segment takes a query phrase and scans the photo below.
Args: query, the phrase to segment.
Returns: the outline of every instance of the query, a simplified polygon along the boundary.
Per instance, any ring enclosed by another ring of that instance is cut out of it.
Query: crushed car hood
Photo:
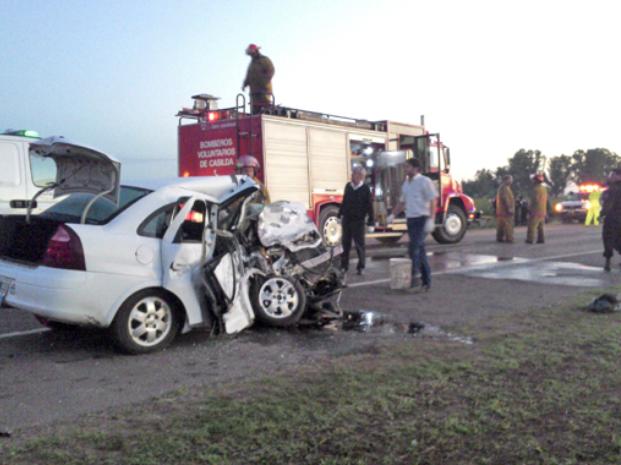
[[[61,137],[50,137],[30,143],[30,150],[44,157],[53,159],[57,165],[56,185],[53,192],[54,198],[73,193],[91,193],[95,195],[108,191],[105,197],[118,204],[120,188],[120,177],[121,163],[116,159],[93,148],[74,143]]]
[[[259,240],[264,247],[270,247],[276,245],[281,245],[294,252],[306,248],[313,248],[318,246],[322,240],[317,227],[308,215],[304,206],[298,203],[285,201],[279,201],[265,206],[259,216],[258,229]]]

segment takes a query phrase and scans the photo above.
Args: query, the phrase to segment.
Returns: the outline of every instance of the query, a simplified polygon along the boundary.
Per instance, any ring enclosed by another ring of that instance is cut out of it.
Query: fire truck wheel
[[[448,209],[441,228],[436,228],[432,235],[437,242],[443,244],[457,243],[462,239],[465,234],[467,227],[467,222],[465,212],[458,206],[454,205],[450,205]]]
[[[265,278],[259,278],[254,281],[250,291],[251,302],[256,315],[257,319],[266,325],[278,327],[286,327],[294,325],[300,320],[306,309],[306,295],[303,287],[297,280],[282,276],[269,276]]]
[[[322,209],[319,218],[319,229],[326,245],[332,247],[339,245],[341,243],[342,233],[342,229],[338,215],[339,208],[336,206],[329,206]]]

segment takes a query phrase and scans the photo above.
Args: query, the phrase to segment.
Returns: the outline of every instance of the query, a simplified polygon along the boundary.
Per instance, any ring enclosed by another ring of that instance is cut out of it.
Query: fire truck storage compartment
[[[266,183],[273,200],[284,199],[303,203],[307,208],[311,208],[311,194],[329,192],[342,193],[344,182],[349,176],[350,170],[349,163],[348,132],[342,130],[297,124],[290,121],[282,122],[277,119],[264,116],[264,147],[266,170]]]

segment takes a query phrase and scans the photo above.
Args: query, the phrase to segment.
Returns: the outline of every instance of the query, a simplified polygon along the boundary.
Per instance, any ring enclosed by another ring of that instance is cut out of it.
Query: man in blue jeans
[[[415,159],[408,159],[405,165],[406,179],[403,184],[400,200],[390,215],[389,222],[393,221],[395,217],[405,210],[407,222],[409,241],[409,252],[412,263],[412,279],[411,286],[415,291],[422,285],[422,290],[429,290],[431,286],[431,272],[427,257],[424,243],[427,233],[432,230],[435,219],[436,199],[438,195],[433,182],[427,177],[421,174],[420,162]],[[420,272],[420,281],[417,277]]]

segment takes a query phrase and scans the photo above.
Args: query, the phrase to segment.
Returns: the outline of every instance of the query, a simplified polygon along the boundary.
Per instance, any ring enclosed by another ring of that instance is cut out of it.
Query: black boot
[[[605,264],[604,267],[604,271],[609,272],[611,271],[611,260],[610,258],[606,258]]]

